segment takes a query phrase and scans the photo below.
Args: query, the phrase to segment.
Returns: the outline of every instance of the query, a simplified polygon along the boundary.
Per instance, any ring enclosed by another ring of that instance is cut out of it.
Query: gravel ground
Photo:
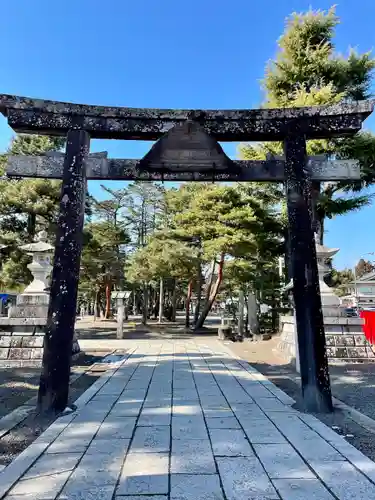
[[[4,368],[0,366],[0,418],[6,415],[19,406],[25,403],[31,398],[35,396],[38,390],[41,367],[19,367],[15,366],[11,368]],[[79,373],[83,368],[91,365],[99,360],[109,352],[87,352],[81,354],[72,364],[72,373]]]
[[[375,420],[375,364],[348,364],[346,365],[330,365],[330,371],[333,396]],[[283,390],[300,404],[300,386],[296,378],[296,373],[292,366],[273,353],[272,349],[277,345],[277,338],[270,341],[257,343],[247,342],[230,344],[230,348],[234,353],[250,363],[260,372],[269,378],[272,382]],[[337,409],[331,414],[315,414],[316,417],[340,434],[344,435],[349,442],[371,459],[375,461],[375,434],[355,422],[343,411]]]
[[[40,368],[9,368],[0,370],[0,397],[1,411],[0,416],[3,416],[22,404],[36,404],[37,391],[39,382]],[[54,421],[54,417],[42,416],[33,411],[29,416],[0,439],[0,468],[7,465],[28,446]],[[87,389],[92,385],[107,367],[99,364],[87,370],[70,385],[70,400],[74,401]],[[86,352],[73,362],[72,373],[82,372],[85,368],[99,362],[109,351],[104,352]]]

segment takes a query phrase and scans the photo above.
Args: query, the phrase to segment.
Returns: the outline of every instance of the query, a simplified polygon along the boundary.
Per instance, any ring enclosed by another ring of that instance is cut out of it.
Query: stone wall
[[[43,355],[43,335],[35,336],[27,336],[4,334],[7,332],[0,332],[0,360],[41,360]]]
[[[5,361],[13,362],[22,361],[23,366],[29,364],[34,366],[41,364],[43,355],[43,342],[45,330],[45,326],[39,323],[46,322],[46,320],[36,318],[24,320],[24,324],[21,326],[19,318],[0,318],[0,363],[3,365]],[[79,354],[80,348],[76,336],[74,334],[72,356]],[[9,322],[12,324],[4,324]]]
[[[359,318],[331,317],[326,317],[324,320],[327,351],[327,355],[330,360],[352,361],[375,361],[374,350],[366,339],[362,329],[363,320]],[[294,316],[282,316],[280,320],[280,329],[281,333],[280,340],[276,349],[287,361],[292,361],[296,356]]]

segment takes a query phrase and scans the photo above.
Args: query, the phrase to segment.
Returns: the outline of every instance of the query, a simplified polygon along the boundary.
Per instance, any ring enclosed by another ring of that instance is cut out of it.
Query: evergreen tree
[[[330,275],[325,280],[329,286],[335,289],[335,293],[340,296],[343,296],[347,294],[347,289],[345,285],[354,282],[355,279],[354,274],[352,269],[348,269],[340,270],[333,269]]]
[[[52,242],[56,224],[60,195],[60,182],[46,179],[10,179],[2,178],[0,182],[0,243],[7,246],[2,252],[3,256],[0,277],[1,284],[4,289],[18,290],[23,288],[31,279],[31,275],[26,266],[31,259],[18,249],[21,244],[32,241],[37,231],[44,229],[50,234]],[[44,136],[19,134],[13,139],[6,154],[2,155],[0,166],[4,175],[7,154],[28,155],[39,155],[48,151],[61,149],[64,143],[64,139]]]
[[[95,312],[98,313],[100,303],[104,303],[104,316],[107,320],[111,315],[111,293],[114,288],[124,289],[124,271],[126,252],[126,246],[130,241],[127,227],[126,214],[126,209],[128,201],[128,193],[126,189],[113,190],[104,186],[100,186],[109,195],[108,199],[99,201],[91,197],[90,202],[92,213],[92,220],[85,225],[86,243],[83,249],[81,269],[80,291],[95,301]]]
[[[178,190],[172,190],[166,194],[166,216],[168,220],[168,226],[163,232],[155,234],[144,248],[139,250],[132,260],[128,275],[130,279],[136,279],[148,282],[169,276],[176,278],[183,276],[188,283],[187,310],[189,305],[193,285],[197,278],[197,271],[201,265],[205,267],[210,266],[210,277],[206,283],[206,298],[201,312],[195,324],[196,330],[202,326],[219,292],[224,278],[226,268],[247,267],[247,271],[241,277],[245,280],[254,279],[258,267],[258,275],[262,266],[280,252],[280,225],[275,213],[266,203],[254,196],[250,186],[220,186],[209,184],[189,184],[181,186]]]
[[[301,14],[294,14],[287,19],[285,30],[278,42],[279,49],[275,59],[268,64],[263,84],[265,95],[264,106],[268,108],[289,107],[333,104],[342,101],[348,102],[369,98],[372,72],[375,66],[375,62],[370,53],[359,54],[352,49],[346,57],[335,53],[334,39],[335,29],[339,22],[334,7],[327,11],[311,11]],[[313,187],[317,197],[316,217],[318,238],[323,245],[325,219],[344,214],[369,204],[371,200],[367,195],[357,196],[353,193],[374,182],[375,138],[370,132],[363,132],[352,138],[307,141],[308,155],[325,155],[342,159],[352,158],[358,160],[362,169],[362,179],[358,182],[343,182],[319,184],[315,182]],[[282,143],[265,143],[254,145],[243,145],[240,150],[244,159],[264,159],[267,154],[282,154]]]

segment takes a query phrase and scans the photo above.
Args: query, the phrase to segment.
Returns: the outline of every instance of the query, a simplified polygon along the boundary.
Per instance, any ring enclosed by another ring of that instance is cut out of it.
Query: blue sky
[[[0,92],[50,99],[83,103],[137,107],[218,108],[245,108],[258,107],[262,100],[259,82],[263,75],[266,61],[275,55],[276,42],[283,30],[285,17],[294,11],[329,8],[334,1],[292,0],[191,0],[187,2],[166,0],[2,0],[0,40],[2,51],[0,70]],[[326,244],[342,249],[334,261],[338,267],[351,266],[362,256],[375,250],[374,206],[356,213],[327,222]],[[336,37],[337,50],[345,53],[351,45],[362,51],[372,49],[375,43],[373,24],[375,17],[375,0],[342,0],[336,11],[341,18]],[[92,141],[92,151],[108,150],[111,157],[140,157],[149,149],[150,143],[128,141]],[[4,119],[0,120],[0,151],[5,149],[12,134]],[[236,155],[236,144],[227,144],[224,149],[232,156]],[[90,189],[96,196],[100,191],[99,183],[91,182]],[[366,128],[375,129],[375,115],[366,122]],[[107,183],[120,188],[121,182]]]

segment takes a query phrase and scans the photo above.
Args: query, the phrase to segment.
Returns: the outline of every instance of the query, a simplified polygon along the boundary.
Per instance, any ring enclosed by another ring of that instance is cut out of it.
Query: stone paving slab
[[[170,430],[169,426],[162,426],[156,427],[138,427],[136,428],[130,451],[134,453],[136,452],[145,453],[149,453],[170,452]]]
[[[215,418],[209,417],[207,418],[206,419],[206,423],[209,430],[214,429],[241,429],[240,425],[238,421],[235,417],[231,417]]]
[[[116,415],[112,415],[110,414],[103,422],[100,427],[94,439],[103,439],[108,440],[115,439],[113,440],[131,438],[136,424],[136,418],[132,417],[119,417]]]
[[[49,500],[56,497],[56,495],[64,485],[72,472],[67,471],[59,474],[51,474],[47,477],[43,476],[30,479],[24,479],[19,481],[11,491],[11,495],[7,497],[7,500],[19,500],[23,499],[43,500]]]
[[[117,495],[115,500],[168,500],[168,496],[166,495],[145,495],[127,496]]]
[[[172,441],[171,464],[170,468],[172,475],[173,473],[192,474],[212,474],[216,473],[215,463],[211,447],[209,440],[192,440],[194,439],[180,440],[177,439]]]
[[[169,453],[129,453],[126,459],[117,491],[117,495],[154,494],[168,494],[169,486],[168,472],[169,457]]]
[[[268,475],[272,479],[291,479],[295,478],[300,479],[315,479],[314,474],[293,447],[287,443],[282,443],[280,444],[254,444],[254,449]]]
[[[115,488],[115,486],[111,485],[96,487],[89,487],[85,484],[72,486],[68,484],[66,488],[64,488],[63,492],[59,495],[58,500],[112,500]]]
[[[208,432],[206,427],[205,422],[202,416],[180,415],[174,415],[172,419],[172,439],[209,439]]]
[[[214,456],[234,457],[239,456],[254,456],[253,450],[244,432],[239,429],[210,429],[210,436]]]
[[[278,499],[279,497],[270,480],[257,458],[254,456],[252,457],[221,457],[217,458],[217,462],[220,476],[222,480],[225,495],[228,500],[242,500],[245,498],[251,498]]]
[[[328,488],[341,500],[347,500],[351,499],[362,500],[367,500],[375,498],[375,484],[370,483],[353,465],[347,462],[326,462],[317,461],[310,463],[313,469],[323,481]]]
[[[245,362],[237,359],[216,340],[174,341],[123,341],[123,346],[132,351],[130,356],[100,378],[80,399],[76,413],[60,418],[11,464],[0,472],[0,500],[73,500],[77,499],[124,500],[329,500],[367,499],[375,498],[375,464],[315,417],[300,413],[292,408],[293,400]]]
[[[291,500],[334,500],[335,498],[318,479],[278,479],[273,481],[273,484],[282,499]]]
[[[219,476],[217,474],[211,475],[205,475],[171,474],[171,489],[170,500],[224,500],[223,492],[221,488]]]
[[[70,471],[73,471],[76,466],[83,455],[80,453],[69,453],[65,454],[59,454],[51,456],[47,455],[42,456],[40,460],[33,466],[28,471],[22,479],[30,479],[39,477],[44,476],[48,476],[52,474],[59,474]]]

